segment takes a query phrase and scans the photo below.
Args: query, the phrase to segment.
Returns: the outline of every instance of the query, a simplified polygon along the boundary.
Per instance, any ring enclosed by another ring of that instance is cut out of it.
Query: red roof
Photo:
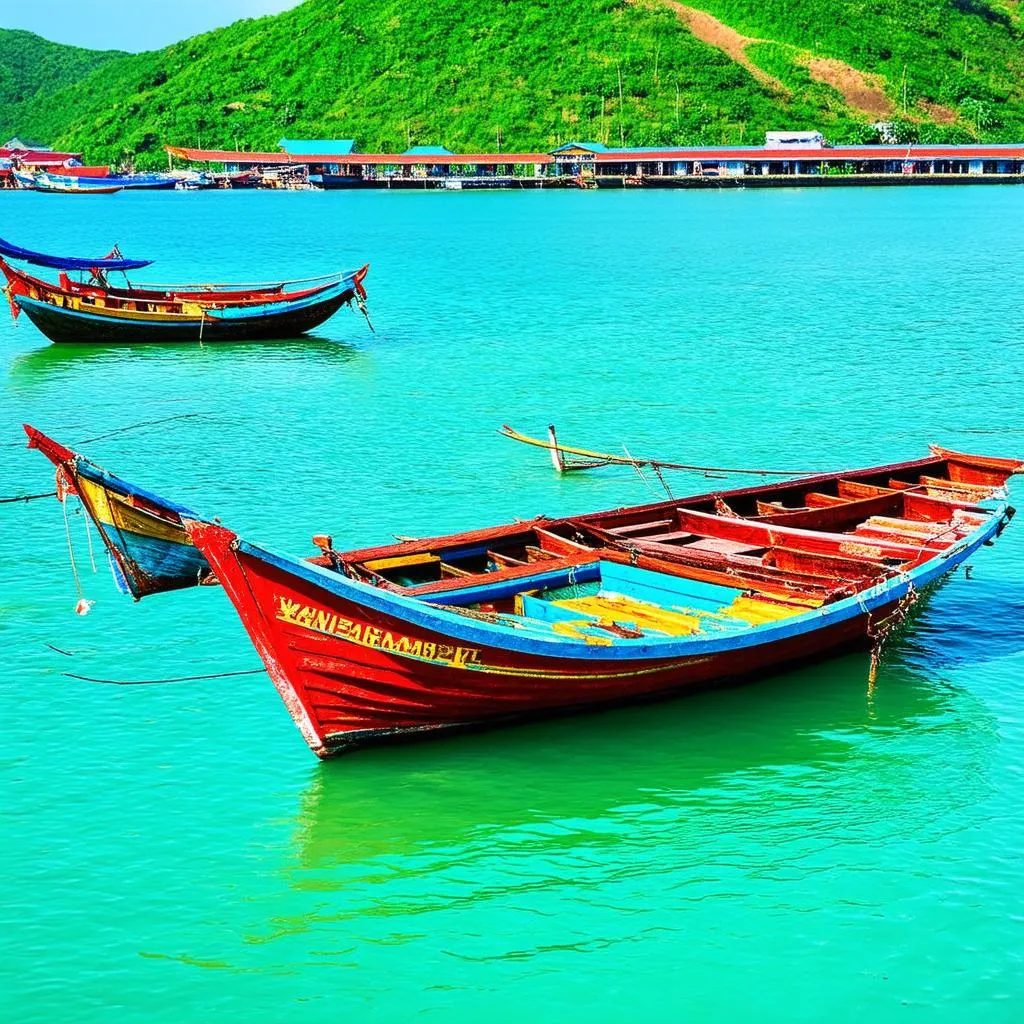
[[[1024,159],[1024,145],[1005,145],[933,146],[926,145],[846,146],[815,148],[784,147],[780,148],[751,147],[689,148],[667,148],[662,150],[600,151],[595,154],[597,163],[626,163],[652,161],[698,161],[711,163],[729,161],[811,161],[815,162],[845,160],[1015,159]]]
[[[660,161],[696,161],[711,163],[731,161],[768,162],[795,161],[818,162],[848,160],[920,160],[943,159],[956,160],[989,159],[1024,160],[1024,144],[1006,145],[979,145],[962,146],[912,145],[837,146],[820,148],[710,147],[605,150],[594,153],[597,164]],[[546,153],[440,154],[291,154],[282,151],[257,153],[166,146],[169,153],[182,159],[197,162],[214,162],[244,165],[390,165],[395,166],[430,165],[449,166],[454,165],[553,164],[553,156]],[[40,154],[55,162],[67,158],[68,154]]]
[[[9,159],[16,156],[22,163],[38,166],[49,166],[62,165],[70,161],[77,160],[81,157],[81,153],[63,153],[41,150],[11,150],[0,148],[0,158]]]
[[[197,162],[219,162],[237,164],[290,164],[411,165],[496,164],[551,164],[554,159],[547,153],[469,154],[435,155],[431,154],[369,154],[355,153],[346,155],[330,154],[290,154],[280,151],[273,153],[252,153],[233,151],[207,150],[168,146],[167,151],[176,157]]]
[[[270,153],[254,153],[235,151],[194,149],[185,147],[165,146],[167,152],[182,159],[199,162],[218,162],[240,164],[266,164],[277,165],[293,162],[305,162],[294,160],[286,154],[281,151]]]
[[[458,154],[443,155],[427,154],[369,154],[355,153],[343,158],[322,156],[303,157],[303,162],[318,163],[345,163],[361,165],[442,165],[446,166],[464,164],[487,165],[514,164],[542,164],[547,165],[553,163],[553,156],[543,153]]]

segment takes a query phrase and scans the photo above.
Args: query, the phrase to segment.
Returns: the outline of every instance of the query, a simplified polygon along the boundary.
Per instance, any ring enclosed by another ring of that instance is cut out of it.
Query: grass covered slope
[[[32,134],[20,126],[26,118],[25,109],[26,104],[64,87],[78,82],[99,66],[124,54],[118,51],[95,51],[53,43],[29,32],[0,28],[0,137],[0,144],[13,134]]]
[[[544,147],[582,136],[636,145],[656,144],[682,138],[711,143],[757,138],[764,125],[813,123],[817,112],[798,98],[781,99],[720,52],[696,40],[667,7],[605,0],[462,0],[423,0],[414,6],[395,0],[309,0],[300,7],[273,17],[239,23],[156,52],[120,59],[32,108],[23,130],[87,148],[93,157],[116,160],[124,152],[158,152],[162,143],[259,149],[273,146],[281,136],[353,137],[367,150],[404,150],[411,144],[437,142],[464,149],[494,149],[500,134],[502,150]]]
[[[241,22],[158,51],[109,59],[79,81],[20,105],[10,130],[87,152],[90,159],[115,161],[138,154],[140,165],[162,162],[162,144],[249,149],[275,148],[280,137],[355,137],[363,150],[400,151],[414,144],[441,143],[462,150],[543,150],[573,138],[637,146],[679,142],[711,145],[760,141],[768,128],[821,128],[834,141],[853,141],[870,135],[871,110],[859,105],[849,77],[916,135],[933,138],[1024,139],[1020,35],[1013,0],[936,0],[699,0],[694,3],[740,35],[742,52],[696,38],[682,4],[656,0],[423,0],[415,6],[394,0],[310,0],[282,15]]]
[[[807,80],[808,57],[835,58],[876,79],[891,102],[891,117],[907,122],[910,134],[926,138],[954,134],[994,141],[1024,140],[1024,25],[1017,0],[758,0],[693,0],[694,4],[745,35],[777,43],[762,55],[766,64],[786,82]],[[762,63],[755,46],[749,54],[756,63]]]

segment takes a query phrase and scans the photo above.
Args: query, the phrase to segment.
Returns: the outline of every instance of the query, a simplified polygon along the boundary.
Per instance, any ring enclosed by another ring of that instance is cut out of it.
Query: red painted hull
[[[325,592],[322,588],[234,549],[234,534],[218,526],[190,523],[190,534],[224,586],[290,713],[314,752],[324,759],[366,745],[439,731],[480,726],[586,708],[640,701],[731,683],[867,641],[868,616],[862,615],[799,637],[706,656],[633,661],[597,660],[587,663],[528,655],[495,647],[462,647],[455,641]]]

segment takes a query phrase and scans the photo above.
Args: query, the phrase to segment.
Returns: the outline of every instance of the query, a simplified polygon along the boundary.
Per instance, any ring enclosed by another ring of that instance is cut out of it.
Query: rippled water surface
[[[104,686],[67,677],[143,680],[250,669],[260,663],[222,593],[212,588],[133,603],[113,593],[105,566],[93,577],[81,521],[70,522],[91,615],[79,618],[59,505],[0,504],[0,1019],[22,1022],[113,1020],[128,1022],[335,1020],[839,1020],[1018,1021],[1024,1016],[1024,529],[1019,522],[928,599],[868,690],[866,657],[848,656],[721,694],[352,756],[324,765],[312,757],[264,675],[138,687]],[[87,444],[97,461],[274,547],[305,554],[313,532],[332,532],[339,547],[648,499],[647,484],[623,469],[557,480],[543,455],[497,437],[502,421],[538,433],[553,418],[567,440],[711,464],[826,468],[919,457],[929,441],[996,454],[1024,453],[1024,188],[1009,187],[687,193],[1,195],[2,236],[43,250],[152,256],[156,279],[295,277],[367,261],[375,335],[346,310],[306,341],[258,346],[78,349],[48,345],[27,320],[0,317],[0,497],[50,489],[49,463],[22,448],[23,419],[73,443],[144,421],[176,419]],[[707,489],[701,478],[674,478],[676,494]]]

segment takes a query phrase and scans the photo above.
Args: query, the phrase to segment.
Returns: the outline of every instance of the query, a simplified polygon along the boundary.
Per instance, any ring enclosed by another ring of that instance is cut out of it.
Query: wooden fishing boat
[[[115,580],[119,588],[137,600],[145,596],[212,582],[212,574],[206,559],[193,545],[183,526],[183,516],[195,517],[194,512],[119,479],[75,452],[26,424],[29,447],[39,449],[55,466],[57,494],[62,502],[69,494],[77,497],[94,524],[109,555]]]
[[[193,570],[199,583],[212,571],[232,602],[295,722],[317,756],[328,757],[369,744],[673,694],[737,681],[846,648],[871,646],[901,621],[916,595],[1000,534],[1012,516],[1003,487],[1024,462],[943,451],[922,459],[559,519],[538,519],[464,533],[343,552],[325,535],[313,537],[320,553],[304,559],[273,553],[212,521],[118,480],[28,427],[31,443],[55,462],[75,469],[74,481],[89,479],[155,517],[164,540],[206,563],[171,575],[167,585],[180,586]],[[149,553],[127,534],[154,529],[153,519],[136,520],[102,533],[119,564]],[[114,516],[88,493],[82,499],[97,525],[109,526]],[[163,588],[164,579],[147,563],[147,594]]]
[[[14,315],[24,311],[42,333],[55,343],[112,342],[177,342],[282,339],[296,337],[327,321],[341,306],[356,303],[365,314],[365,290],[363,282],[369,267],[301,282],[278,282],[254,285],[179,285],[139,287],[129,284],[126,272],[151,265],[149,261],[124,259],[117,251],[104,258],[57,257],[35,252],[0,240],[0,269],[7,280],[6,292]],[[9,259],[60,270],[59,282],[46,281],[8,263]],[[114,287],[107,276],[114,271],[125,275],[125,287]],[[78,270],[84,279],[75,282],[68,275]]]
[[[174,190],[178,183],[178,179],[172,175],[159,173],[135,173],[131,174],[110,174],[104,179],[100,179],[104,184],[117,186],[127,190],[140,191],[151,191]]]
[[[72,194],[110,194],[122,191],[125,185],[100,178],[86,177],[81,178],[52,175],[45,172],[30,174],[15,172],[15,178],[21,188],[47,193]]]

